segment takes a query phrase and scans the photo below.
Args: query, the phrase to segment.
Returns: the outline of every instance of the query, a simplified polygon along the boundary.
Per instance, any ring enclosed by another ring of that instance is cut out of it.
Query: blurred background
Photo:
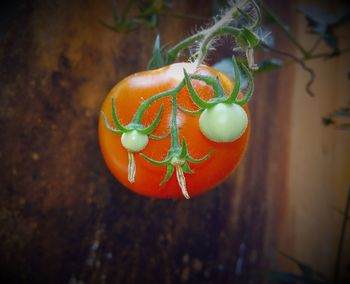
[[[256,90],[250,105],[252,120],[252,132],[248,150],[239,167],[227,181],[205,195],[189,200],[155,200],[139,196],[126,189],[113,178],[102,160],[97,139],[97,123],[102,102],[109,91],[122,78],[146,68],[158,32],[163,43],[172,45],[194,32],[218,11],[225,1],[133,1],[153,6],[152,13],[130,31],[113,23],[113,7],[120,11],[128,5],[128,1],[117,0],[116,5],[109,1],[34,1],[11,1],[1,5],[0,34],[0,283],[307,283],[350,283],[350,231],[346,208],[350,183],[350,133],[349,120],[350,58],[349,15],[342,1],[264,1],[264,30],[271,32],[271,43],[257,53],[258,61],[264,60],[266,66],[255,76]],[[212,64],[231,54],[230,41],[223,41],[215,53],[208,57],[208,63]],[[138,16],[137,5],[128,14],[129,19]]]

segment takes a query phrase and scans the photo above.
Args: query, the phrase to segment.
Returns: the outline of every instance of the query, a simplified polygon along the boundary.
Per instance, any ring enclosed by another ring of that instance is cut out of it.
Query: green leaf
[[[337,26],[341,25],[350,19],[350,12],[349,7],[344,9],[338,10],[337,14],[331,14],[317,6],[307,5],[309,6],[299,6],[298,10],[304,15],[307,21],[308,25],[309,31],[320,35],[325,43],[332,49],[334,54],[337,54],[339,50],[338,38],[335,33],[334,30]]]
[[[335,124],[335,122],[333,118],[329,116],[326,116],[322,118],[322,121],[325,126],[327,126]]]
[[[311,283],[303,281],[305,280],[303,276],[291,274],[290,273],[278,272],[269,272],[267,275],[268,279],[273,281],[277,281],[277,283],[295,284],[300,283]]]
[[[98,20],[100,23],[102,25],[106,28],[114,32],[115,32],[117,31],[115,26],[110,25],[101,19],[98,19]]]
[[[117,2],[116,0],[112,0],[112,16],[115,24],[117,24],[119,21],[118,13],[117,8],[118,7]]]
[[[258,36],[255,33],[248,29],[244,27],[243,27],[241,31],[241,35],[247,43],[248,43],[249,47],[254,48],[258,45],[260,41]]]
[[[283,65],[283,61],[278,59],[272,58],[270,59],[266,59],[259,62],[258,65],[259,69],[255,72],[258,73],[270,72],[273,71],[273,70],[281,68]]]
[[[300,270],[303,274],[303,275],[308,282],[302,282],[305,283],[326,283],[326,277],[322,274],[314,270],[311,266],[304,263],[289,255],[285,254],[285,253],[280,251],[280,254],[296,264]]]
[[[158,33],[157,35],[154,44],[153,49],[152,56],[147,66],[147,68],[148,70],[160,68],[164,66],[165,66],[165,59],[163,58],[161,45],[160,44],[160,37]]]

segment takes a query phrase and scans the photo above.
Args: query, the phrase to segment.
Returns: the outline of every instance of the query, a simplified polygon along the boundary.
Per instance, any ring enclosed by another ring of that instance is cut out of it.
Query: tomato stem
[[[158,93],[160,94],[155,95],[144,101],[142,103],[135,114],[132,120],[132,123],[135,124],[141,124],[142,118],[142,117],[145,112],[150,106],[152,103],[162,98],[169,96],[174,96],[174,94],[178,94],[183,87],[184,85],[184,80],[182,80],[179,85],[172,89],[164,92]]]
[[[176,92],[173,96],[172,94],[172,107],[171,126],[171,131],[170,129],[171,137],[171,148],[173,151],[177,151],[177,149],[180,149],[179,142],[179,136],[177,122],[177,95]]]
[[[231,4],[214,23],[207,28],[201,30],[195,34],[188,37],[183,40],[170,49],[166,54],[165,63],[169,64],[174,63],[178,56],[184,50],[194,46],[197,50],[192,57],[196,66],[199,66],[204,61],[207,54],[212,48],[216,38],[226,35],[232,36],[239,48],[245,50],[247,59],[252,70],[258,67],[252,61],[252,49],[258,45],[260,38],[253,32],[259,24],[261,19],[261,16],[259,7],[254,0],[246,0]],[[239,24],[243,20],[245,24]]]

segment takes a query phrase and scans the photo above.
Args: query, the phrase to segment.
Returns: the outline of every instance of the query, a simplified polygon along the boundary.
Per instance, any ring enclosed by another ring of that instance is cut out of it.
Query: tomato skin
[[[233,142],[219,143],[207,139],[201,132],[199,128],[199,116],[188,114],[178,110],[177,115],[177,123],[179,130],[180,144],[184,136],[188,147],[189,154],[194,158],[198,159],[213,151],[212,155],[207,159],[197,164],[189,162],[190,168],[195,172],[191,174],[185,174],[188,193],[192,198],[213,188],[219,184],[231,174],[242,157],[247,145],[250,129],[250,122],[242,136]],[[98,128],[100,148],[105,161],[112,174],[125,186],[138,194],[158,198],[183,198],[175,173],[164,185],[160,185],[166,174],[166,167],[152,164],[135,152],[136,171],[135,182],[131,184],[128,180],[128,153],[121,143],[121,137],[108,130],[101,115]],[[105,114],[109,123],[113,126],[112,111],[112,97],[114,97],[117,115],[123,125],[129,124],[141,103],[154,95],[176,87],[183,78],[183,71],[185,67],[189,74],[193,73],[191,63],[177,63],[156,70],[146,71],[134,74],[124,79],[115,86],[106,97],[101,109]],[[170,129],[172,105],[169,96],[155,101],[143,115],[142,124],[147,126],[154,120],[162,103],[164,108],[161,120],[153,135],[163,135],[169,133]],[[161,140],[150,139],[142,153],[155,160],[164,160],[171,145],[171,135]],[[233,82],[224,74],[208,66],[202,65],[196,69],[195,74],[217,76],[228,95],[233,88]],[[189,110],[194,110],[198,108],[192,101],[185,86],[178,95],[178,105]],[[202,81],[192,80],[192,84],[199,95],[206,100],[213,97],[212,89]]]

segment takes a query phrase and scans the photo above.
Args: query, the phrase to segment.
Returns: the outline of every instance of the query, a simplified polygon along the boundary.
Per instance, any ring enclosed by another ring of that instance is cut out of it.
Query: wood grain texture
[[[287,188],[285,183],[289,124],[290,90],[291,69],[271,76],[260,77],[257,81],[256,93],[251,105],[253,130],[250,145],[244,160],[234,175],[217,189],[192,201],[154,200],[138,196],[123,188],[111,175],[102,161],[97,142],[97,121],[100,107],[105,95],[115,83],[127,75],[144,69],[152,47],[155,32],[145,29],[126,34],[115,34],[102,27],[96,19],[110,17],[110,1],[25,1],[16,10],[16,17],[11,21],[9,31],[3,36],[0,57],[1,70],[0,121],[1,125],[0,148],[0,170],[1,180],[0,203],[0,251],[1,283],[75,283],[80,280],[88,283],[264,283],[260,272],[269,267],[277,240]],[[165,42],[175,42],[188,34],[195,22],[164,17],[160,28]],[[178,11],[195,13],[202,16],[211,15],[208,1],[181,1],[175,6]]]

